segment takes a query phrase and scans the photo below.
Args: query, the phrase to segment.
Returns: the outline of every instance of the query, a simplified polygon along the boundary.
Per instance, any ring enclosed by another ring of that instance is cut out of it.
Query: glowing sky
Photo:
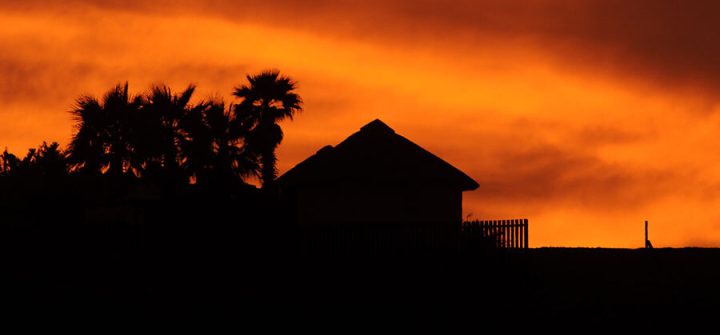
[[[650,237],[655,247],[720,246],[720,68],[720,2],[586,0],[419,1],[415,0],[243,1],[70,1],[60,2],[0,0],[0,145],[19,155],[47,140],[67,145],[73,130],[69,111],[79,94],[101,95],[119,82],[129,81],[131,91],[142,93],[153,83],[163,82],[179,91],[192,82],[198,85],[198,99],[216,95],[231,101],[232,88],[244,82],[246,76],[273,67],[297,80],[305,111],[293,121],[282,124],[286,136],[278,151],[281,174],[326,144],[335,145],[377,117],[399,133],[466,172],[480,184],[479,190],[464,193],[464,213],[478,219],[529,218],[531,246],[642,247],[645,220],[650,220]]]

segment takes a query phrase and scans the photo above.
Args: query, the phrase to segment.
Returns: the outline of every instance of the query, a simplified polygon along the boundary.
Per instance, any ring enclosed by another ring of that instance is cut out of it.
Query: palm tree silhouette
[[[180,127],[187,136],[181,140],[181,155],[184,159],[186,167],[199,182],[204,182],[210,179],[236,182],[241,181],[240,177],[245,177],[256,174],[259,169],[255,155],[247,150],[243,145],[246,134],[244,128],[225,106],[223,101],[210,101],[203,104],[203,108],[192,109],[180,123]]]
[[[269,70],[254,76],[247,75],[248,85],[244,84],[235,88],[233,95],[243,100],[235,106],[234,111],[237,119],[247,130],[246,145],[248,150],[258,155],[260,159],[261,172],[260,174],[264,188],[274,181],[277,175],[275,150],[283,138],[283,131],[277,123],[286,118],[292,119],[294,115],[302,110],[301,105],[302,101],[298,95],[292,92],[296,87],[296,83],[288,77],[280,75],[278,70]]]
[[[183,120],[193,115],[200,113],[208,106],[202,102],[195,105],[189,104],[196,87],[192,84],[179,94],[173,93],[169,87],[160,84],[152,86],[147,98],[147,102],[143,116],[148,129],[140,143],[146,145],[148,158],[154,157],[158,158],[166,174],[174,178],[187,180],[188,176],[182,169],[182,157],[180,153],[180,146],[189,134],[182,126]]]
[[[68,147],[68,161],[74,169],[86,174],[100,174],[102,169],[107,163],[107,159],[104,140],[104,132],[103,128],[106,122],[104,114],[103,108],[96,98],[88,95],[84,95],[77,99],[76,107],[70,112],[77,123],[75,126],[76,130]]]
[[[95,97],[88,95],[81,96],[77,101],[76,106],[71,112],[78,123],[76,127],[78,131],[74,134],[68,150],[70,163],[77,169],[91,173],[96,174],[107,168],[107,174],[118,176],[131,169],[141,170],[141,159],[132,159],[134,131],[133,123],[140,119],[140,109],[144,103],[143,96],[131,97],[128,92],[128,82],[123,85],[118,85],[105,94],[101,103]]]
[[[214,166],[221,171],[229,171],[236,175],[243,177],[257,174],[259,167],[255,154],[248,150],[244,143],[247,136],[247,130],[241,123],[239,119],[233,117],[229,110],[226,110],[223,102],[216,103],[211,103],[206,112],[206,118],[216,151],[215,161]]]

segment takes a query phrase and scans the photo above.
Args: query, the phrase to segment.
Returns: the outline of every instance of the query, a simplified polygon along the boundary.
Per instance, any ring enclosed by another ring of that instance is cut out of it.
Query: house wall
[[[307,225],[318,224],[382,224],[405,223],[429,223],[462,222],[462,191],[434,186],[435,187],[372,185],[330,185],[309,187],[297,190],[295,194],[296,206],[295,211],[298,223]]]

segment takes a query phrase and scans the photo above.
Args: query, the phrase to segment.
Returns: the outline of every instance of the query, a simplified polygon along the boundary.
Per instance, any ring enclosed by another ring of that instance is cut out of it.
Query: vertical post
[[[529,248],[528,227],[528,220],[526,219],[524,219],[524,248],[527,249]]]
[[[509,247],[512,248],[516,247],[515,246],[514,242],[515,238],[515,220],[513,219],[514,220],[509,220],[510,237]]]
[[[507,236],[506,239],[506,248],[510,248],[511,246],[511,228],[510,224],[511,222],[512,221],[508,220],[506,222],[505,220]]]
[[[648,234],[648,221],[645,221],[645,243],[644,241],[645,248],[647,248]]]
[[[517,219],[513,219],[512,221],[511,219],[511,232],[512,230],[511,239],[511,248],[516,248],[517,246],[516,239],[517,241]]]
[[[506,246],[507,248],[511,248],[512,231],[511,224],[511,220],[507,220],[506,223],[506,228],[508,235],[506,241]]]
[[[501,242],[499,238],[499,221],[497,220],[493,220],[492,223],[492,229],[496,247],[501,247]]]
[[[522,225],[522,221],[523,220],[519,219],[517,221],[516,219],[517,226],[516,230],[517,228],[516,247],[518,248],[522,248],[523,234]]]
[[[499,233],[501,248],[504,248],[505,246],[505,239],[506,235],[504,229],[504,225],[505,221],[503,220],[498,220],[498,229]]]
[[[490,237],[492,233],[490,228],[491,222],[490,220],[486,220],[484,223],[484,237]]]
[[[502,220],[501,226],[502,232],[503,249],[507,247],[507,229],[506,220]]]

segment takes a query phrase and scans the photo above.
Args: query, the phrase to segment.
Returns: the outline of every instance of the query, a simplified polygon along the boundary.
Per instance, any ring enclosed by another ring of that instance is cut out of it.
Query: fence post
[[[503,248],[507,248],[507,225],[507,221],[502,219],[501,224],[502,237],[501,239]]]
[[[483,223],[484,228],[483,229],[483,237],[487,237],[491,235],[490,226],[490,221],[486,220]]]
[[[495,240],[495,244],[496,248],[499,248],[501,246],[501,242],[499,238],[498,239],[499,229],[499,221],[497,220],[493,220],[492,223],[493,236]]]
[[[515,246],[516,245],[512,242],[515,242],[515,220],[508,220],[508,229],[510,234],[511,235],[507,237],[509,238],[508,245],[509,248],[514,248]]]
[[[524,248],[527,249],[529,248],[529,243],[528,226],[528,220],[526,219],[524,219]]]
[[[504,226],[505,234],[505,239],[504,237],[505,243],[505,248],[509,248],[510,246],[511,229],[510,228],[510,220],[505,220],[503,221],[505,228]]]
[[[506,223],[506,228],[505,228],[507,232],[506,243],[506,248],[511,248],[512,236],[512,228],[511,226],[512,222],[511,220],[507,220]]]
[[[502,237],[503,243],[503,248],[507,248],[508,234],[508,229],[507,222],[506,220],[502,220],[502,224],[503,238]]]
[[[502,248],[504,247],[504,242],[503,237],[504,239],[503,224],[503,220],[499,220],[497,221],[497,225],[498,239],[499,247]]]

